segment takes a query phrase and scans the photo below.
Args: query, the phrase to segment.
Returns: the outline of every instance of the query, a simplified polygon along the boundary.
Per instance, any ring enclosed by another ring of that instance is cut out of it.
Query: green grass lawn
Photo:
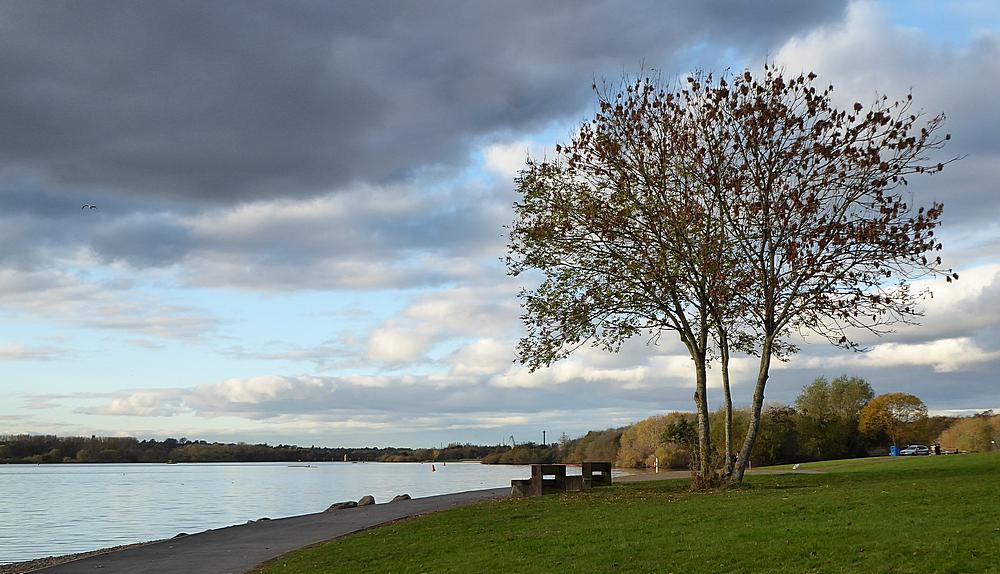
[[[438,513],[358,534],[282,557],[263,570],[268,574],[339,572],[487,572],[498,574],[513,572],[585,573],[598,572],[1000,572],[1000,454],[982,454],[826,463],[827,473],[748,477],[749,488],[705,493],[691,493],[685,480],[631,483],[584,492],[490,503]]]
[[[810,470],[809,469],[827,472],[845,472],[866,471],[875,465],[880,465],[884,463],[897,464],[908,464],[912,461],[921,459],[923,457],[895,457],[886,456],[882,457],[874,457],[836,460],[822,461],[803,463],[797,465],[789,464],[767,467],[763,467],[769,469],[780,469],[789,470],[796,466],[800,469]]]

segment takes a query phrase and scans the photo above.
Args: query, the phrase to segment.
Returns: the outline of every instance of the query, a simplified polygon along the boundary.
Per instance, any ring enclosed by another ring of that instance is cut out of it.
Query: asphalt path
[[[242,574],[267,561],[294,550],[383,524],[432,512],[510,497],[510,487],[456,493],[264,521],[212,530],[125,549],[120,551],[81,559],[34,571],[46,574]]]

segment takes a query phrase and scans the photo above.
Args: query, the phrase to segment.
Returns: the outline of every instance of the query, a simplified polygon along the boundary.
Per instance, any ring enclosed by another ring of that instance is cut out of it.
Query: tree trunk
[[[730,483],[737,484],[742,482],[759,429],[765,387],[769,374],[769,369],[773,344],[773,338],[767,337],[764,342],[759,363],[759,370],[752,402],[748,430],[730,479]]]
[[[696,405],[698,432],[699,456],[699,474],[702,478],[709,479],[714,471],[711,462],[711,443],[709,423],[709,415],[707,399],[707,376],[705,354],[700,353],[694,358],[696,365],[696,389],[694,400]]]
[[[733,461],[731,455],[733,452],[734,443],[733,438],[733,410],[730,386],[729,369],[729,355],[728,342],[724,333],[720,331],[720,342],[721,370],[724,398],[725,420],[724,438],[725,442],[725,458],[724,477],[727,481],[733,472]]]

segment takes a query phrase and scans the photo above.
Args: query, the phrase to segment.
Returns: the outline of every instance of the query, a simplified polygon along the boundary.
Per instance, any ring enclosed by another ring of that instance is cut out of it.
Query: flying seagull
[[[80,208],[83,209],[88,209],[86,208],[93,209],[97,209],[97,206],[92,204],[85,204]]]

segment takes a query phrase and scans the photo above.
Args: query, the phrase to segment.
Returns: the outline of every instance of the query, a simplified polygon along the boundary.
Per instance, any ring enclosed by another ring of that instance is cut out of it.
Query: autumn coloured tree
[[[870,401],[861,412],[859,423],[859,431],[873,438],[885,435],[895,446],[907,426],[927,417],[927,408],[923,401],[914,395],[903,393],[890,393],[877,396]]]
[[[903,191],[910,178],[940,172],[951,160],[937,161],[932,157],[950,137],[939,133],[944,116],[925,117],[913,108],[912,96],[895,102],[883,97],[866,106],[858,102],[842,110],[831,101],[832,87],[816,87],[814,74],[789,76],[767,65],[761,74],[722,75],[694,74],[672,91],[646,78],[611,88],[596,88],[599,110],[551,160],[529,161],[516,182],[520,195],[507,254],[511,274],[539,270],[544,278],[538,287],[521,292],[527,334],[518,345],[518,359],[533,369],[551,364],[586,343],[614,351],[631,336],[644,335],[654,340],[669,330],[677,334],[693,360],[700,474],[706,481],[715,472],[708,431],[707,362],[718,355],[726,363],[731,351],[749,352],[759,357],[747,430],[736,466],[722,470],[729,481],[741,482],[758,433],[771,360],[793,354],[792,334],[814,333],[841,347],[856,349],[855,332],[885,333],[894,323],[914,321],[922,293],[912,290],[912,281],[934,275],[956,278],[934,253],[942,248],[933,233],[941,221],[942,205],[914,208]],[[722,369],[725,403],[731,414],[727,368]]]
[[[514,206],[517,218],[510,228],[508,262],[511,274],[540,269],[545,279],[537,288],[521,292],[527,336],[518,344],[518,359],[534,370],[565,357],[582,344],[591,344],[615,352],[626,339],[643,333],[655,340],[667,331],[675,331],[693,359],[700,476],[709,481],[714,474],[708,425],[707,370],[715,321],[710,301],[721,266],[728,261],[721,239],[722,219],[717,199],[707,194],[683,171],[684,154],[678,148],[670,117],[657,115],[648,107],[649,83],[623,86],[618,96],[599,90],[600,110],[593,123],[583,125],[574,140],[566,147],[556,146],[560,157],[553,161],[530,161],[516,181],[522,200]]]
[[[939,435],[937,440],[943,448],[950,450],[989,452],[997,450],[997,443],[1000,439],[1000,415],[994,415],[992,411],[987,411],[973,416],[957,420]]]

